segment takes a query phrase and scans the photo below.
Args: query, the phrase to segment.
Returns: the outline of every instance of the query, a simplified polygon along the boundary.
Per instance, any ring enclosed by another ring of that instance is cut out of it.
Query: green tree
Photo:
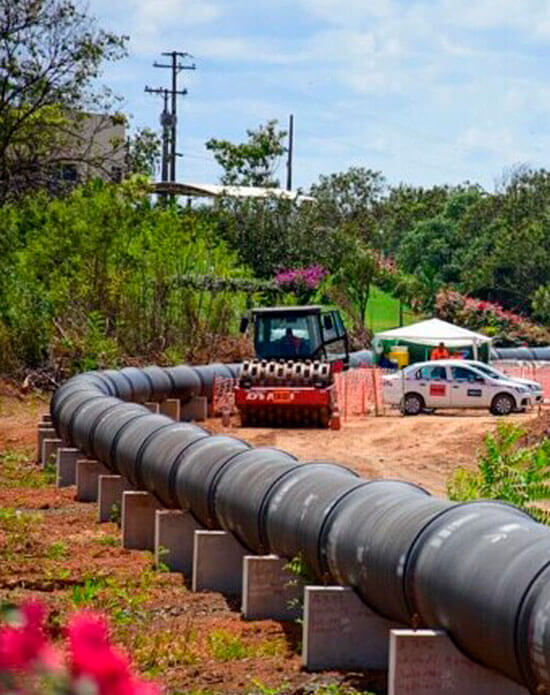
[[[532,305],[534,317],[546,324],[550,326],[550,285],[541,285],[533,294]]]
[[[395,255],[403,239],[419,222],[436,217],[443,212],[450,190],[448,186],[436,186],[429,188],[415,187],[403,184],[389,188],[388,194],[381,202],[378,207],[378,233],[376,239],[376,246],[388,254]]]
[[[227,198],[219,203],[216,209],[204,212],[217,227],[219,235],[238,253],[241,261],[252,269],[257,277],[270,280],[276,272],[282,269],[304,267],[319,264],[330,270],[337,266],[342,254],[338,241],[336,230],[318,225],[318,215],[315,204],[274,198],[266,199],[235,199]]]
[[[247,130],[248,141],[241,143],[233,143],[227,140],[212,138],[206,142],[206,148],[213,153],[216,160],[224,171],[221,180],[223,184],[265,187],[276,187],[280,184],[274,176],[279,159],[285,151],[283,143],[287,133],[278,129],[276,120],[270,120],[265,125],[261,125],[256,129]]]
[[[317,222],[319,226],[329,227],[336,229],[346,225],[352,225],[357,234],[364,240],[371,242],[375,235],[377,228],[377,213],[382,194],[385,189],[385,180],[381,173],[372,170],[359,167],[353,167],[345,172],[336,173],[328,176],[322,175],[318,183],[311,186],[310,193],[316,200]]]
[[[71,0],[0,0],[0,37],[2,46],[0,56],[0,199],[49,184],[53,172],[63,160],[64,149],[68,143],[81,136],[80,119],[85,111],[107,112],[113,105],[112,95],[105,89],[94,89],[94,82],[98,79],[103,61],[115,60],[125,55],[125,38],[99,28],[93,18]]]
[[[482,197],[461,220],[460,232],[466,243],[462,263],[461,284],[463,290],[481,298],[495,301],[512,310],[528,313],[532,311],[534,295],[540,286],[550,284],[550,173],[545,171],[531,171],[522,169],[513,173],[493,195]]]
[[[461,282],[464,266],[463,258],[467,252],[470,241],[461,228],[461,221],[467,214],[470,207],[476,204],[482,195],[476,187],[459,188],[449,193],[441,212],[433,217],[419,221],[408,231],[403,234],[398,248],[397,261],[406,273],[413,274],[425,285],[430,295],[434,298],[439,288],[445,284]]]
[[[137,130],[128,140],[126,147],[126,158],[125,165],[127,174],[143,174],[153,178],[156,172],[161,153],[161,141],[158,135],[150,129],[146,127]]]
[[[371,286],[377,271],[378,262],[376,253],[368,246],[358,238],[356,230],[349,227],[340,234],[340,244],[344,250],[341,265],[331,278],[332,294],[337,303],[346,308],[352,319],[354,330],[363,331],[365,324],[365,317]]]

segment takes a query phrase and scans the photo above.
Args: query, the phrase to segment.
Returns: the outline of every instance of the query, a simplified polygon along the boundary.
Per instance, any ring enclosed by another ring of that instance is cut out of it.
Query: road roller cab
[[[339,310],[318,306],[255,308],[251,311],[256,359],[244,363],[235,393],[236,404],[239,409],[243,425],[266,425],[329,426],[336,411],[336,395],[334,385],[334,373],[348,367],[349,353],[347,334]],[[241,332],[245,332],[250,322],[248,316],[241,320]]]

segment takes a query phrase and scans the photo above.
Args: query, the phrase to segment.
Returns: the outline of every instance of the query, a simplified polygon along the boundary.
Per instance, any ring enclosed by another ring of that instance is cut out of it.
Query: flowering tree
[[[327,277],[328,271],[320,265],[314,265],[314,266],[303,268],[281,270],[275,277],[275,283],[281,290],[293,293],[296,297],[298,304],[307,304],[320,286],[322,281]]]
[[[159,695],[160,691],[156,685],[140,679],[133,673],[127,655],[110,644],[107,623],[102,617],[92,613],[80,613],[73,616],[66,631],[68,645],[65,654],[54,647],[48,639],[45,627],[46,611],[42,604],[28,601],[18,610],[10,612],[5,622],[0,624],[0,692],[21,693],[28,695],[72,695],[78,693],[93,693],[97,695]]]
[[[496,303],[474,299],[452,289],[443,289],[438,294],[436,298],[435,310],[438,317],[448,321],[456,322],[474,330],[481,330],[502,342],[511,343],[548,344],[550,340],[550,331],[533,323],[523,316],[506,310]]]

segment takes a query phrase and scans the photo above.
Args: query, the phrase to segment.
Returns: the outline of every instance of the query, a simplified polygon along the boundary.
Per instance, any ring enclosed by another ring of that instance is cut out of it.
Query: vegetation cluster
[[[117,110],[118,98],[99,84],[103,64],[125,57],[127,37],[104,31],[75,0],[0,0],[0,30],[4,43],[0,98],[0,373],[44,368],[55,380],[74,371],[137,361],[209,360],[219,356],[238,360],[248,346],[235,338],[238,315],[253,303],[320,301],[341,307],[357,347],[364,347],[371,337],[365,325],[372,287],[390,294],[419,315],[434,314],[487,333],[502,343],[544,343],[550,340],[550,173],[519,168],[508,174],[492,193],[474,184],[425,187],[389,184],[380,172],[360,167],[320,177],[307,193],[313,198],[220,198],[212,205],[181,206],[176,200],[153,199],[144,176],[154,176],[159,156],[159,139],[153,132],[139,131],[126,143],[113,143],[113,153],[124,147],[123,183],[80,181],[69,185],[58,176],[79,133],[79,119],[92,111],[124,122]],[[277,188],[276,170],[286,150],[286,134],[273,120],[248,131],[244,143],[210,138],[206,145],[221,167],[224,184]],[[98,161],[92,147],[81,151],[89,172],[108,180],[111,163]]]

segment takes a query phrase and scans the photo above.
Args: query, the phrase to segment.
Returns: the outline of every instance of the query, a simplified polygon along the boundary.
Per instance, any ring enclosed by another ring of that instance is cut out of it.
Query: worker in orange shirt
[[[450,357],[450,354],[443,342],[440,342],[438,346],[433,349],[430,355],[430,360],[434,360],[447,359]]]

